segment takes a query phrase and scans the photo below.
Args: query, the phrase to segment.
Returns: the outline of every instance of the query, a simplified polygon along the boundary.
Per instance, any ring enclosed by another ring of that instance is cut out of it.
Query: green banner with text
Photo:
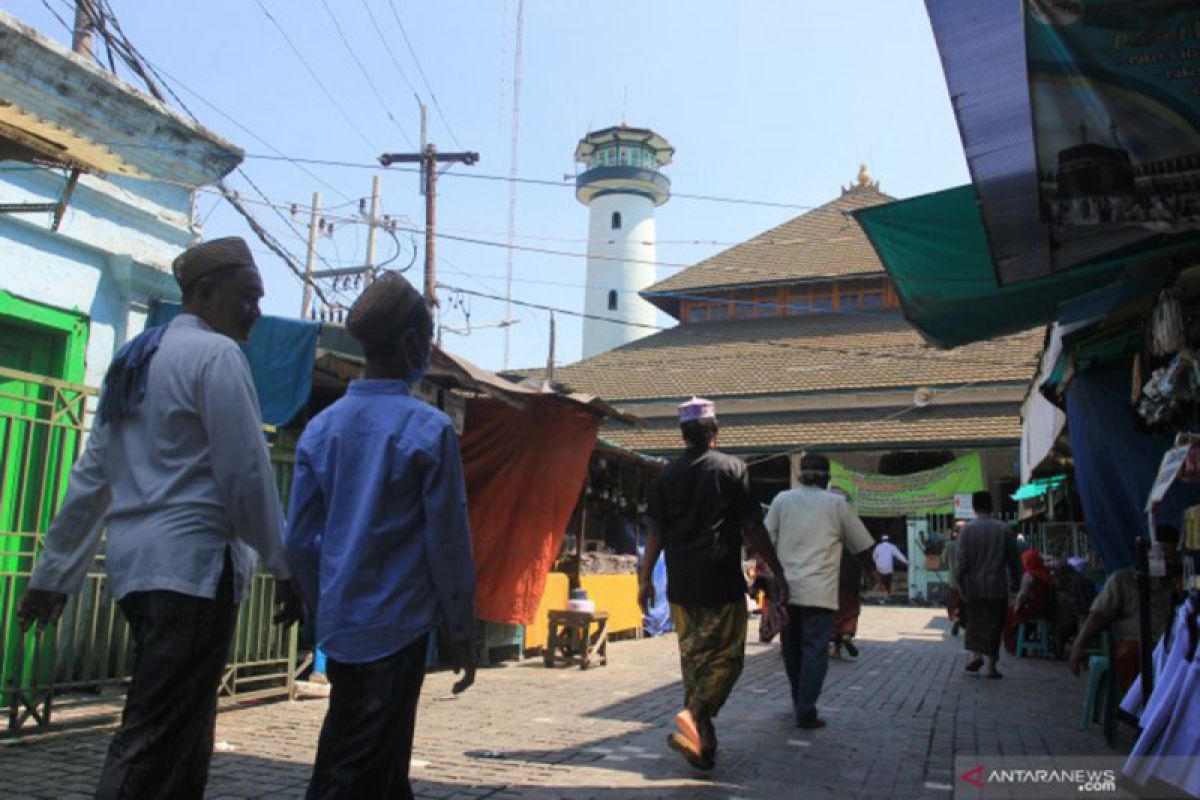
[[[858,515],[864,517],[889,517],[954,512],[954,495],[979,491],[984,488],[980,454],[973,453],[934,469],[900,476],[884,475],[850,469],[835,461],[831,462],[831,487],[839,487],[847,492]]]

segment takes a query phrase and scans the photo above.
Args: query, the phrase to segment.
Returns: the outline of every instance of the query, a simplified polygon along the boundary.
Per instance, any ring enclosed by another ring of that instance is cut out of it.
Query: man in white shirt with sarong
[[[238,237],[198,244],[181,254],[172,265],[183,296],[183,312],[167,326],[147,330],[121,348],[109,369],[90,437],[72,470],[66,499],[44,538],[41,554],[17,613],[23,628],[57,621],[69,596],[80,590],[106,528],[105,561],[110,588],[130,626],[135,646],[135,665],[120,728],[113,735],[96,797],[202,798],[212,752],[218,687],[236,620],[236,609],[256,568],[254,550],[278,583],[276,599],[283,604],[276,621],[289,624],[299,617],[302,602],[291,580],[282,545],[282,512],[263,434],[257,397],[247,362],[236,342],[247,340],[258,317],[263,284],[246,243]]]
[[[766,515],[765,527],[784,569],[790,596],[787,608],[788,621],[781,633],[783,655],[792,695],[797,727],[804,729],[823,728],[827,722],[819,716],[816,705],[828,667],[829,646],[838,599],[840,569],[843,547],[859,559],[864,571],[873,579],[874,569],[868,554],[874,543],[869,533],[844,498],[826,490],[830,481],[830,461],[822,455],[805,453],[800,460],[799,487],[776,495]]]

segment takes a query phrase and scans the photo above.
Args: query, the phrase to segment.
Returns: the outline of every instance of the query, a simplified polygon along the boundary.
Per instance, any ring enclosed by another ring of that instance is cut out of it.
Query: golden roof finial
[[[867,166],[865,163],[861,163],[858,173],[857,180],[858,187],[867,188],[871,186],[871,177]]]

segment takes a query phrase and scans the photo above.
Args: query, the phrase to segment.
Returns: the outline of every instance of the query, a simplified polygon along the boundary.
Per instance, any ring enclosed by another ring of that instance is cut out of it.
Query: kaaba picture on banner
[[[1060,230],[1137,228],[1166,232],[1200,227],[1200,12],[1196,3],[1167,0],[1026,0],[1026,31],[1031,105],[1033,109],[1042,218]]]

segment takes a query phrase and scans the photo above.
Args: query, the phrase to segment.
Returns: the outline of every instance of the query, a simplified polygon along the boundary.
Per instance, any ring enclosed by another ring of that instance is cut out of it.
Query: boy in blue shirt
[[[425,670],[427,636],[435,628],[441,631],[440,643],[466,675],[453,687],[457,694],[474,683],[474,575],[462,468],[455,429],[446,414],[411,396],[411,388],[427,370],[431,354],[432,319],[423,299],[400,275],[386,274],[367,288],[348,314],[347,328],[362,343],[366,357],[365,379],[351,382],[346,395],[316,417],[307,427],[298,444],[286,542],[290,562],[315,618],[317,642],[327,656],[331,694],[308,794],[308,798],[413,797],[408,778],[416,710]]]

